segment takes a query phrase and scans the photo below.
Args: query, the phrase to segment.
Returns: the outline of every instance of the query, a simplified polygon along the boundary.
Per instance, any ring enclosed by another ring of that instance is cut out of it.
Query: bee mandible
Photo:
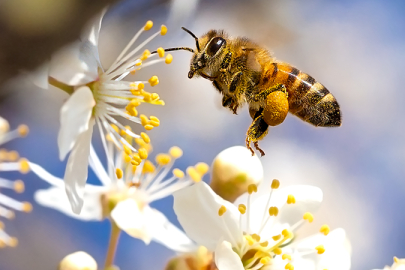
[[[246,102],[249,107],[249,112],[253,121],[246,134],[246,147],[254,154],[251,144],[264,156],[265,152],[259,148],[258,141],[262,139],[267,135],[269,126],[275,126],[283,122],[288,112],[315,126],[328,127],[341,126],[341,115],[338,103],[333,95],[321,84],[312,77],[287,63],[276,60],[269,51],[247,38],[241,37],[231,38],[222,30],[211,30],[199,38],[186,28],[181,28],[192,36],[196,43],[196,50],[186,47],[168,48],[163,51],[187,50],[193,53],[187,78],[200,77],[210,80],[222,96],[222,105],[236,114],[239,108]]]

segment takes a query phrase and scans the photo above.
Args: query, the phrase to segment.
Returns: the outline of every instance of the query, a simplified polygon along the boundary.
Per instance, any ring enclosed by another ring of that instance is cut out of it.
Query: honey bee
[[[231,38],[222,30],[211,30],[199,38],[186,28],[181,27],[196,40],[196,50],[186,47],[169,48],[164,51],[186,50],[193,53],[187,78],[200,77],[210,80],[222,96],[222,105],[236,114],[239,108],[246,102],[249,107],[249,112],[253,121],[248,129],[246,137],[246,147],[255,155],[250,143],[264,156],[265,152],[259,148],[258,141],[262,139],[267,135],[269,126],[274,126],[283,122],[288,112],[315,126],[328,127],[341,126],[341,115],[338,103],[332,94],[321,84],[312,77],[287,63],[276,60],[269,51],[247,38],[241,37]]]

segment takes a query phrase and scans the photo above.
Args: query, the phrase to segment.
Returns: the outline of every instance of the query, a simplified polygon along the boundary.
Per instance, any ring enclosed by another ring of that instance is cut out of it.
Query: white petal
[[[144,214],[145,209],[147,212],[150,207],[146,206],[141,210],[137,202],[133,199],[130,198],[123,201],[119,202],[111,212],[111,216],[119,228],[127,233],[133,237],[143,240],[145,244],[149,244],[151,240],[151,236],[149,231],[147,225]]]
[[[180,190],[174,193],[174,210],[180,223],[189,237],[199,244],[204,246],[213,251],[221,238],[231,243],[239,241],[242,236],[238,226],[239,218],[239,212],[234,205],[216,195],[206,183],[201,182]],[[218,214],[218,211],[223,204],[227,209],[226,213],[221,218]]]
[[[61,108],[60,117],[61,126],[59,131],[58,138],[58,142],[60,159],[63,160],[67,154],[73,147],[81,134],[89,129],[89,124],[92,113],[92,110],[96,103],[89,87],[81,87],[77,89]]]
[[[244,268],[240,257],[233,251],[232,246],[229,242],[225,241],[221,241],[217,246],[215,250],[215,262],[218,269],[219,270],[244,270]]]
[[[84,188],[85,186],[88,174],[88,163],[90,151],[90,146],[94,123],[94,119],[90,119],[89,129],[85,132],[84,132],[79,136],[75,145],[69,157],[66,168],[64,177],[66,192],[74,213],[79,214],[83,205]]]
[[[36,68],[35,70],[27,74],[27,78],[35,85],[39,87],[44,89],[48,89],[49,87],[48,79],[49,69],[49,63],[45,63]]]
[[[98,53],[95,53],[92,45],[87,42],[75,42],[75,43],[65,46],[54,54],[51,59],[49,69],[49,76],[67,85],[76,86],[83,85],[98,79],[98,70],[99,64]]]
[[[64,189],[53,187],[48,189],[35,192],[34,197],[35,201],[39,204],[43,206],[52,208],[61,212],[71,217],[82,220],[86,221],[90,221],[94,220],[98,221],[102,220],[102,209],[101,204],[100,193],[85,193],[84,198],[84,205],[80,215],[73,213]]]
[[[304,185],[296,185],[294,186],[290,186],[274,191],[270,202],[270,206],[275,206],[279,208],[279,214],[277,217],[277,222],[281,224],[288,223],[290,226],[302,219],[304,213],[309,212],[313,213],[318,209],[323,198],[323,194],[321,189],[317,187]],[[253,230],[257,230],[259,227],[263,218],[263,215],[267,215],[268,211],[265,209],[269,195],[263,195],[253,201],[251,209],[251,222]],[[290,194],[294,196],[296,200],[296,204],[287,204],[287,199]],[[268,228],[272,227],[268,223],[264,231]]]
[[[87,41],[91,43],[92,45],[97,47],[98,45],[99,33],[101,28],[101,24],[104,16],[107,10],[105,7],[97,16],[96,16],[91,20],[89,22],[84,28],[84,29],[81,35],[81,39],[83,42]]]
[[[155,209],[151,208],[145,213],[145,217],[147,220],[149,230],[153,240],[167,247],[168,248],[178,252],[191,252],[198,249],[198,246],[182,231],[174,225],[166,218],[164,214]]]
[[[297,250],[305,253],[309,250],[314,250],[315,247],[322,244],[325,248],[324,254],[320,255],[313,253],[303,257],[306,259],[310,259],[317,263],[317,269],[344,270],[349,270],[351,265],[351,249],[350,244],[346,238],[346,234],[344,230],[339,228],[332,231],[326,236],[319,234],[314,235],[301,240],[294,246]]]

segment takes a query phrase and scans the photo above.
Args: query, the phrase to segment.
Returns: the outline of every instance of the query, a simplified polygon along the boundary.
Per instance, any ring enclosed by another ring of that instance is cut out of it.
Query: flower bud
[[[82,251],[79,251],[68,255],[64,258],[60,262],[58,270],[97,270],[97,264],[93,257],[92,257],[88,254],[87,253]]]
[[[208,269],[212,269],[212,270],[216,269],[213,259],[212,253],[208,251],[205,247],[201,246],[194,252],[180,255],[175,257],[168,262],[164,270],[187,270]]]
[[[217,194],[228,201],[233,202],[242,194],[247,191],[248,186],[252,184],[259,185],[263,178],[263,167],[257,155],[252,156],[250,151],[246,147],[240,146],[235,146],[224,150],[215,157],[212,166],[212,176],[210,186]]]

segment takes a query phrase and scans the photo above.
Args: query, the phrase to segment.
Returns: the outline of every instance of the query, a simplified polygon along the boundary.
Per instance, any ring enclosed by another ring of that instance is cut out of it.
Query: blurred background
[[[281,185],[306,184],[319,186],[324,191],[324,201],[316,217],[315,225],[307,226],[308,233],[315,233],[321,224],[328,223],[331,228],[344,227],[352,244],[352,269],[371,269],[391,265],[393,256],[405,257],[404,205],[405,183],[405,127],[402,117],[405,113],[403,83],[403,74],[405,59],[405,3],[401,1],[354,0],[346,1],[295,0],[247,1],[224,0],[220,1],[200,0],[195,8],[183,4],[187,14],[175,9],[171,2],[126,0],[111,7],[102,24],[99,46],[102,64],[108,67],[135,33],[150,19],[157,25],[164,23],[169,27],[169,35],[154,39],[148,48],[184,46],[195,47],[195,41],[179,27],[183,25],[199,36],[211,29],[225,29],[232,36],[246,36],[270,49],[278,59],[292,64],[315,78],[329,89],[338,100],[343,116],[343,126],[338,128],[315,128],[290,114],[281,126],[273,127],[259,146],[267,153],[261,160],[264,167],[266,186],[275,178],[281,180]],[[215,156],[225,148],[236,145],[244,145],[246,131],[251,121],[246,107],[236,116],[221,106],[221,97],[206,79],[187,79],[191,54],[185,51],[173,52],[174,59],[171,65],[159,64],[142,70],[133,78],[147,80],[152,74],[159,76],[160,83],[154,89],[166,103],[165,107],[147,106],[141,107],[143,114],[159,116],[162,125],[149,133],[155,150],[152,155],[167,151],[173,144],[181,147],[185,154],[176,164],[181,170],[200,161],[210,164]],[[54,269],[63,256],[78,250],[83,250],[91,254],[102,266],[109,238],[109,222],[83,222],[72,219],[57,211],[39,206],[33,202],[33,192],[50,186],[32,174],[2,173],[2,177],[13,179],[23,178],[27,191],[17,195],[4,191],[19,200],[32,201],[34,208],[30,214],[18,213],[13,221],[6,221],[6,231],[20,240],[17,248],[8,248],[0,250],[0,269]],[[41,165],[56,176],[63,177],[65,163],[58,159],[57,136],[59,125],[59,109],[68,96],[61,91],[37,89],[25,76],[21,75],[3,84],[0,91],[0,115],[10,122],[11,128],[25,122],[31,128],[28,138],[15,140],[3,146],[18,151],[30,160]],[[145,246],[143,242],[122,234],[115,263],[122,269],[163,269],[173,252],[155,243]],[[172,208],[172,196],[152,204],[158,209],[164,212],[173,223],[178,224]],[[95,148],[101,153],[100,139],[94,137]],[[93,173],[89,175],[89,182],[98,183]],[[139,127],[134,126],[136,131],[142,131]]]

